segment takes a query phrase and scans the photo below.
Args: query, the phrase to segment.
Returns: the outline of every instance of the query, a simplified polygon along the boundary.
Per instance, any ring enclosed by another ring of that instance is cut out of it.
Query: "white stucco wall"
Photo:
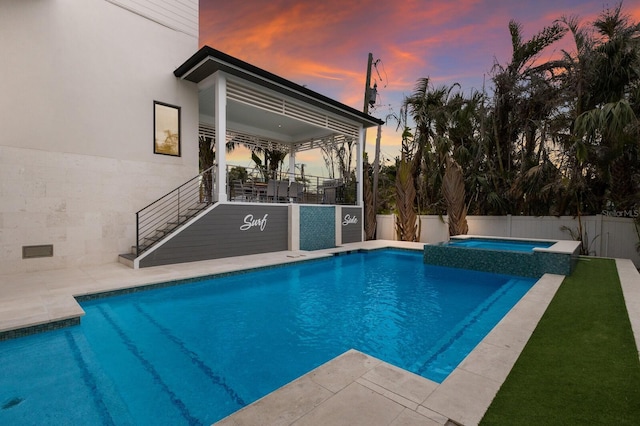
[[[190,30],[176,29],[106,0],[55,0],[39,1],[3,0],[0,16],[2,66],[0,70],[0,112],[2,127],[0,134],[0,273],[53,269],[113,262],[135,242],[135,212],[198,173],[198,146],[197,142],[198,106],[196,85],[176,79],[171,73],[197,50],[197,0],[180,0],[181,5],[191,5]],[[175,157],[153,154],[153,100],[182,106],[181,122],[182,156]],[[22,259],[22,245],[54,244],[54,258]]]

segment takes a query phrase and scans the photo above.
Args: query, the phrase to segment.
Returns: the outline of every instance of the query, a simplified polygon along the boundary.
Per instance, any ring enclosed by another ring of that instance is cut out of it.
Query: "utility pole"
[[[369,110],[370,90],[371,70],[373,62],[373,54],[369,52],[368,57],[368,62],[367,67],[365,87],[364,102],[363,112],[367,115]],[[366,146],[366,130],[364,133],[362,151],[364,155]]]
[[[371,70],[373,63],[373,54],[369,52],[368,57],[368,63],[367,68],[365,88],[364,105],[363,112],[368,113],[369,106],[370,102],[370,90]]]
[[[378,191],[379,173],[380,169],[379,164],[380,151],[381,129],[381,125],[378,125],[376,141],[375,149],[373,175],[373,200],[374,208],[377,212],[378,202]]]
[[[373,58],[373,54],[369,52],[368,56],[368,60],[366,78],[365,86],[364,103],[363,111],[365,114],[369,114],[369,108],[375,105],[376,100],[377,96],[377,82],[372,88],[370,84],[371,82],[371,76],[372,66],[374,65]],[[366,131],[363,140],[363,145],[362,152],[364,153],[366,149]]]
[[[377,94],[377,84],[372,88],[370,84],[371,82],[371,71],[373,64],[373,54],[369,52],[368,59],[363,110],[366,115],[369,111],[369,107],[375,105]],[[379,163],[379,154],[381,134],[381,125],[378,125],[376,141],[375,157],[373,167],[374,176],[373,177],[373,206],[369,206],[374,210],[374,223],[376,222],[375,217],[375,213],[377,210],[377,198]],[[363,147],[362,151],[364,156],[366,145],[366,132],[364,132],[363,141]],[[375,237],[375,229],[374,231],[374,239]]]

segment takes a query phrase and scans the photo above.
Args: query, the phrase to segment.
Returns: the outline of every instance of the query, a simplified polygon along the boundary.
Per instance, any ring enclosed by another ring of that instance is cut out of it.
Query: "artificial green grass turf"
[[[565,278],[522,353],[482,420],[480,425],[581,425],[640,424],[640,364],[614,260],[581,257],[573,274]]]

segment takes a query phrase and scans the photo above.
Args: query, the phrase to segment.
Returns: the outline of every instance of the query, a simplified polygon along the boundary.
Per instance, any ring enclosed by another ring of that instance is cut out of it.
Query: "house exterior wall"
[[[198,173],[198,105],[196,85],[176,79],[172,72],[198,49],[198,0],[169,1],[63,0],[36,1],[8,0],[2,3],[0,50],[4,59],[0,75],[0,115],[2,122],[0,137],[0,274],[73,267],[113,262],[135,242],[135,212]],[[153,154],[154,125],[153,106],[154,100],[181,107],[181,157]],[[53,244],[53,257],[22,259],[22,246]],[[164,8],[165,22],[158,17],[159,9],[174,3],[178,7],[168,14]]]
[[[198,38],[198,1],[154,0],[105,0],[110,2],[168,27],[177,31],[183,32],[193,37]]]

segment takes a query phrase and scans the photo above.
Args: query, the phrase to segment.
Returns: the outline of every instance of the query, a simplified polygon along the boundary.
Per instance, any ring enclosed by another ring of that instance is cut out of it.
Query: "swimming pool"
[[[339,256],[335,258],[223,277],[183,285],[113,297],[83,303],[86,315],[78,326],[0,343],[0,363],[3,367],[0,390],[0,424],[208,424],[222,418],[349,349],[354,348],[428,378],[441,382],[532,285],[535,280],[424,265],[421,252],[385,250]]]

